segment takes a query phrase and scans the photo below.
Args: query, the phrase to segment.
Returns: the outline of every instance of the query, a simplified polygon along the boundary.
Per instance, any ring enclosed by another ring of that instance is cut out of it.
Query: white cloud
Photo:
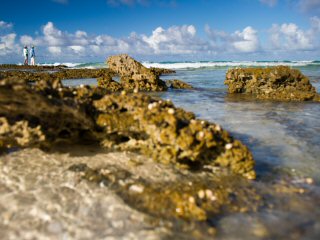
[[[279,1],[275,0],[259,0],[260,2],[269,6],[270,7],[274,7],[277,3]]]
[[[206,25],[205,30],[210,39],[210,43],[213,49],[217,51],[225,51],[243,53],[248,53],[257,51],[260,47],[259,38],[256,30],[249,26],[241,31],[238,30],[231,34],[225,32],[212,29]]]
[[[48,49],[48,51],[54,55],[60,55],[62,51],[61,47],[55,46],[49,46]]]
[[[74,46],[69,46],[69,48],[73,51],[78,54],[81,54],[85,52],[85,47],[77,45],[72,45]]]
[[[14,53],[18,53],[18,52],[20,48],[15,42],[16,36],[16,34],[12,33],[6,35],[0,36],[0,56],[5,56]]]
[[[43,28],[44,40],[46,41],[48,45],[52,45],[59,46],[65,45],[66,41],[66,38],[64,34],[54,26],[52,22],[48,22]]]
[[[187,54],[202,50],[198,48],[201,44],[201,40],[196,37],[196,28],[192,25],[184,25],[182,26],[172,26],[166,30],[161,27],[156,28],[153,32],[151,36],[142,35],[142,39],[150,48],[155,54],[165,54],[169,53],[174,54]]]
[[[254,52],[258,50],[260,46],[259,41],[258,35],[256,30],[249,26],[250,27],[246,27],[242,32],[238,31],[235,32],[234,36],[238,37],[236,38],[238,39],[233,42],[233,46],[237,51],[242,52]]]
[[[320,50],[320,18],[315,16],[310,19],[310,29],[302,29],[293,23],[274,24],[269,31],[270,42],[261,45],[258,31],[250,26],[230,33],[213,29],[208,26],[205,27],[206,36],[200,37],[195,26],[193,25],[172,26],[168,28],[158,27],[153,30],[150,34],[140,34],[133,32],[128,37],[118,38],[105,34],[97,35],[93,35],[81,30],[70,32],[64,31],[55,26],[52,22],[49,22],[42,27],[41,32],[34,36],[28,35],[24,35],[17,37],[16,33],[0,33],[0,55],[5,56],[0,60],[4,61],[10,57],[15,56],[20,59],[23,45],[35,45],[39,61],[50,61],[55,58],[61,61],[68,59],[72,61],[87,61],[89,57],[93,59],[100,59],[112,54],[125,53],[132,55],[157,56],[170,57],[181,58],[194,56],[199,59],[203,57],[208,58],[215,56],[222,58],[247,58],[250,56],[258,56],[264,51],[263,59],[267,55],[271,55],[276,52],[283,54],[292,53],[298,56],[299,51],[314,50],[314,55]]]
[[[8,23],[4,21],[0,21],[0,30],[3,29],[11,29],[13,25],[12,23]]]
[[[313,18],[313,24],[315,24],[314,28],[307,30],[303,30],[299,28],[296,24],[290,23],[285,23],[280,25],[274,24],[270,30],[270,37],[273,49],[284,51],[283,50],[289,51],[304,50],[311,50],[316,48],[316,42],[315,40],[317,32],[315,31],[319,30],[319,25],[315,25],[320,22],[318,18]]]

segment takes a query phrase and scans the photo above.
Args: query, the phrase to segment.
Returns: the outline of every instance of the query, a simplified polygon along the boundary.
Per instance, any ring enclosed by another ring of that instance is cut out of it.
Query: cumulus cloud
[[[308,50],[316,50],[319,46],[320,20],[318,17],[312,17],[310,20],[311,24],[311,28],[307,30],[303,30],[299,28],[296,24],[292,23],[286,23],[279,25],[275,23],[269,31],[270,33],[270,38],[273,49],[278,50],[285,51]]]
[[[150,48],[155,54],[165,54],[169,53],[174,54],[187,54],[194,53],[201,50],[203,46],[202,41],[196,37],[196,28],[192,25],[185,25],[181,26],[173,26],[167,29],[163,29],[162,27],[158,27],[153,31],[151,36],[147,36],[143,35],[142,39]]]
[[[61,47],[55,46],[49,46],[48,49],[49,52],[54,55],[60,55],[62,51]]]
[[[12,33],[6,35],[0,36],[0,56],[5,56],[14,53],[18,53],[19,49],[20,49],[18,45],[17,45],[15,41],[16,39],[16,34]]]
[[[140,54],[144,55],[157,54],[187,54],[200,52],[207,47],[207,43],[196,36],[196,29],[193,25],[173,26],[167,29],[159,27],[154,30],[151,35],[132,33],[127,37],[123,38],[117,38],[107,35],[90,36],[84,31],[79,30],[74,33],[63,32],[56,27],[52,22],[48,22],[42,29],[42,34],[34,39],[32,36],[24,35],[20,37],[20,43],[23,45],[29,45],[33,44],[40,47],[45,47],[50,54],[59,55],[64,55],[69,54],[81,56],[92,55],[102,55],[125,52],[133,54]]]
[[[3,29],[11,29],[13,25],[11,24],[13,23],[8,23],[4,21],[0,21],[0,30]]]
[[[249,26],[245,28],[241,31],[236,31],[230,34],[226,32],[222,31],[215,30],[206,25],[205,30],[210,39],[210,43],[213,49],[217,51],[222,51],[223,49],[226,51],[242,53],[248,53],[257,51],[260,47],[260,43],[257,31],[253,28]]]
[[[231,56],[237,58],[249,54],[258,54],[264,51],[267,54],[278,52],[281,53],[296,53],[300,51],[309,51],[318,52],[320,48],[320,18],[315,16],[310,19],[310,29],[302,29],[297,25],[293,23],[273,24],[268,33],[271,40],[267,43],[261,44],[258,31],[249,25],[243,29],[232,32],[219,31],[208,26],[205,27],[206,36],[200,37],[198,33],[197,28],[193,25],[172,26],[168,28],[158,27],[153,30],[150,34],[141,34],[133,32],[128,37],[117,38],[107,34],[93,35],[81,30],[70,32],[64,31],[60,29],[50,21],[41,28],[41,32],[34,36],[28,35],[17,36],[14,32],[0,32],[0,55],[5,57],[14,56],[18,57],[21,56],[21,50],[24,45],[35,45],[39,61],[49,61],[53,59],[69,59],[72,61],[87,61],[90,56],[94,59],[103,58],[111,54],[126,53],[133,55],[156,56],[175,56],[181,58],[190,56],[205,57],[219,56],[223,58]]]
[[[275,0],[259,0],[260,2],[269,6],[270,7],[274,7],[277,3],[279,1]]]

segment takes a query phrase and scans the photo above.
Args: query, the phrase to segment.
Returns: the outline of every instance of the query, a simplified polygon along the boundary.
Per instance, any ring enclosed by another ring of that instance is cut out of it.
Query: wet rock
[[[192,85],[186,83],[180,80],[175,79],[173,80],[167,80],[166,83],[169,88],[180,89],[193,89]]]
[[[10,70],[14,69],[19,70],[31,70],[42,71],[55,70],[64,69],[68,67],[64,65],[50,66],[39,66],[25,65],[7,64],[0,64],[0,69],[6,70]]]
[[[110,75],[106,75],[106,76],[98,78],[97,80],[98,84],[99,87],[107,89],[113,92],[122,91],[123,89],[122,85],[119,83],[113,80],[111,76]]]
[[[255,177],[254,166],[254,161],[250,152],[243,144],[233,138],[224,130],[220,126],[196,119],[194,114],[175,107],[171,102],[153,98],[144,94],[128,94],[124,91],[119,94],[110,94],[108,90],[98,87],[81,86],[77,88],[63,87],[59,79],[42,80],[33,85],[27,83],[23,80],[12,78],[0,79],[0,116],[4,117],[12,129],[17,129],[17,136],[21,130],[13,126],[24,120],[25,127],[30,132],[34,129],[38,129],[45,137],[45,141],[40,144],[49,145],[62,141],[72,143],[79,141],[89,140],[93,142],[100,142],[103,146],[122,150],[137,151],[148,156],[161,163],[172,164],[182,168],[197,170],[202,169],[204,165],[220,166],[229,169],[233,172],[251,179]],[[18,146],[25,147],[16,138],[14,143]],[[37,138],[29,141],[38,147]],[[35,134],[30,134],[34,139],[39,137]],[[8,135],[4,134],[3,139]]]
[[[93,169],[85,164],[77,164],[69,167],[69,170],[79,173],[82,179],[113,190],[130,206],[149,215],[164,219],[183,219],[189,221],[205,221],[211,218],[215,218],[223,212],[241,212],[256,211],[263,203],[262,198],[249,183],[237,176],[230,176],[222,175],[218,177],[214,173],[196,174],[191,173],[179,176],[177,172],[175,181],[151,181],[142,176],[136,176],[129,171],[115,166],[105,166],[105,168]],[[249,200],[250,205],[246,204]],[[139,167],[144,169],[144,166]]]
[[[2,141],[9,145],[15,145],[23,147],[28,146],[37,146],[41,143],[50,143],[58,141],[67,141],[71,142],[81,140],[94,129],[94,121],[88,115],[86,105],[74,99],[73,91],[67,88],[63,88],[61,83],[55,81],[52,83],[44,81],[43,84],[30,85],[14,79],[4,79],[0,81],[0,116],[2,116],[2,130],[1,135]]]
[[[34,127],[35,128],[30,127],[28,122],[26,121],[20,121],[13,123],[15,124],[10,125],[7,119],[1,116],[0,121],[0,148],[10,148],[13,146],[20,146],[24,147],[33,146],[40,146],[40,144],[46,140],[45,136],[41,130],[40,126]]]
[[[171,163],[183,168],[196,169],[200,169],[207,164],[226,167],[235,173],[240,174],[248,178],[255,178],[255,173],[253,169],[254,163],[252,156],[248,149],[241,143],[233,138],[224,130],[220,126],[196,119],[194,115],[181,109],[177,108],[169,101],[157,100],[143,94],[126,94],[122,95],[107,95],[102,99],[94,102],[94,105],[99,113],[97,120],[97,124],[104,129],[106,135],[103,145],[107,147],[114,147],[118,149],[125,150],[138,151],[162,163],[168,164]]]
[[[302,74],[299,70],[284,66],[277,66],[279,67],[257,68],[241,68],[231,69],[227,72],[226,77],[225,84],[228,85],[228,89],[229,93],[242,93],[251,94],[259,99],[268,99],[284,101],[307,101],[320,99],[315,89],[311,84],[308,78]]]
[[[150,67],[150,70],[154,72],[158,75],[160,76],[162,75],[166,75],[176,73],[176,71],[169,69],[162,68],[158,68]]]
[[[28,69],[23,68],[20,70],[14,70],[4,71],[0,72],[0,76],[7,79],[12,78],[23,80],[29,82],[48,81],[68,79],[76,79],[97,78],[106,78],[114,76],[114,73],[108,69],[75,69],[53,68],[52,71],[41,71],[35,68],[36,72],[32,71],[27,71]]]
[[[165,82],[159,79],[159,72],[153,69],[149,69],[145,67],[140,63],[135,60],[126,54],[122,54],[120,55],[112,56],[108,58],[107,63],[110,70],[120,75],[120,81],[124,89],[132,90],[137,89],[144,91],[163,91],[167,89]]]

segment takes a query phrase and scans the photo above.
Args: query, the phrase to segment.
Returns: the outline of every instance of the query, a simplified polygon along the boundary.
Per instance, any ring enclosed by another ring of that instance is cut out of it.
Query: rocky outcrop
[[[107,89],[110,91],[115,92],[123,90],[123,88],[121,84],[113,80],[111,76],[110,75],[106,75],[106,76],[98,78],[97,80],[98,86],[102,88]]]
[[[1,139],[3,147],[14,145],[23,147],[31,145],[36,146],[47,146],[60,141],[72,143],[87,140],[94,142],[99,142],[106,147],[139,152],[151,157],[159,162],[189,169],[201,169],[206,165],[226,167],[235,173],[251,178],[255,178],[254,163],[251,153],[243,144],[233,138],[219,126],[205,121],[196,120],[194,114],[175,107],[171,102],[161,100],[139,93],[134,93],[129,95],[124,92],[120,94],[108,94],[103,88],[91,88],[87,86],[76,88],[67,88],[62,86],[59,80],[47,81],[40,81],[33,85],[28,84],[22,80],[12,78],[0,80],[0,116],[4,118],[2,125],[8,130],[2,131]],[[29,137],[27,145],[21,143],[19,139],[21,135]],[[26,134],[22,134],[23,130]]]
[[[138,151],[164,164],[174,164],[180,167],[192,169],[202,169],[204,165],[219,166],[227,167],[234,172],[249,178],[255,178],[254,167],[254,162],[251,154],[247,148],[241,143],[233,138],[224,130],[219,125],[211,124],[205,121],[196,120],[194,114],[185,111],[176,107],[169,101],[157,100],[143,94],[139,94],[127,95],[124,93],[120,95],[108,95],[101,99],[94,102],[94,105],[100,113],[97,119],[97,124],[104,129],[106,136],[102,143],[107,147],[112,147],[123,150]]]
[[[68,79],[77,79],[96,78],[100,78],[111,77],[115,74],[108,69],[76,69],[52,68],[46,69],[46,71],[36,68],[36,72],[32,71],[28,71],[28,68],[24,68],[20,70],[10,70],[10,68],[0,72],[0,76],[7,79],[10,78],[14,78],[30,82],[47,81],[59,80]],[[47,70],[52,70],[50,72]]]
[[[228,93],[243,93],[250,94],[259,99],[267,99],[285,101],[302,101],[315,100],[319,98],[314,87],[311,84],[308,78],[302,74],[299,70],[290,68],[285,66],[277,66],[279,67],[257,68],[241,68],[231,69],[227,72],[226,77],[225,84],[228,85]]]
[[[132,90],[136,89],[144,91],[163,91],[167,89],[165,82],[159,79],[159,74],[153,69],[149,69],[143,66],[143,65],[126,54],[122,54],[120,55],[112,56],[108,58],[107,63],[110,70],[120,75],[120,81],[124,89]]]
[[[25,147],[30,145],[34,146],[45,145],[60,141],[67,141],[69,142],[78,141],[90,134],[94,129],[94,121],[87,116],[90,110],[87,106],[91,103],[88,97],[82,104],[81,99],[77,99],[77,92],[68,88],[63,88],[59,81],[50,82],[44,81],[34,85],[29,85],[23,81],[12,78],[10,79],[4,79],[0,80],[0,115],[2,118],[1,128],[2,130],[1,135],[2,141],[8,145]],[[27,139],[27,145],[22,143],[22,139]]]
[[[166,83],[169,88],[178,89],[193,89],[193,85],[192,87],[191,85],[184,82],[180,80],[175,79],[173,80],[167,80]]]

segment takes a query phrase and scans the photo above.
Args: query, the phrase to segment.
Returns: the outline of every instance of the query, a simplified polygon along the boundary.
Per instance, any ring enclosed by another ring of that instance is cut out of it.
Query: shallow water
[[[227,68],[221,68],[217,70],[207,70],[203,69],[179,71],[173,76],[165,76],[164,79],[176,78],[187,82],[196,87],[196,90],[172,90],[167,92],[151,94],[167,99],[168,97],[178,106],[195,113],[199,118],[209,120],[219,124],[245,143],[253,153],[256,161],[258,170],[260,165],[270,164],[279,167],[279,166],[290,169],[306,176],[310,176],[319,181],[320,179],[319,171],[320,167],[320,134],[320,104],[316,103],[300,103],[261,101],[257,101],[253,99],[243,99],[243,96],[231,95],[226,94],[227,89],[223,82]],[[320,86],[320,67],[309,69],[301,69],[304,74],[311,77],[313,84],[319,92]]]
[[[213,69],[198,69],[178,70],[176,74],[161,77],[165,79],[180,79],[195,86],[195,90],[170,90],[166,92],[150,93],[151,95],[167,99],[171,99],[176,106],[195,113],[198,118],[205,119],[219,124],[247,145],[254,155],[258,175],[257,184],[264,188],[276,180],[284,179],[290,174],[289,183],[304,183],[305,179],[312,178],[314,182],[307,187],[309,191],[298,200],[288,199],[288,203],[284,203],[277,199],[276,193],[269,198],[274,204],[280,206],[273,211],[260,211],[250,214],[231,214],[223,217],[215,225],[219,230],[218,239],[265,239],[267,231],[273,238],[282,239],[288,236],[288,239],[320,239],[320,211],[317,207],[320,199],[320,176],[319,172],[320,166],[320,103],[259,101],[238,95],[227,95],[227,87],[223,84],[227,67],[221,67]],[[309,76],[312,83],[319,93],[320,87],[320,66],[304,67],[299,68],[305,75]],[[83,80],[68,80],[68,84],[94,84],[94,80],[81,79]]]

